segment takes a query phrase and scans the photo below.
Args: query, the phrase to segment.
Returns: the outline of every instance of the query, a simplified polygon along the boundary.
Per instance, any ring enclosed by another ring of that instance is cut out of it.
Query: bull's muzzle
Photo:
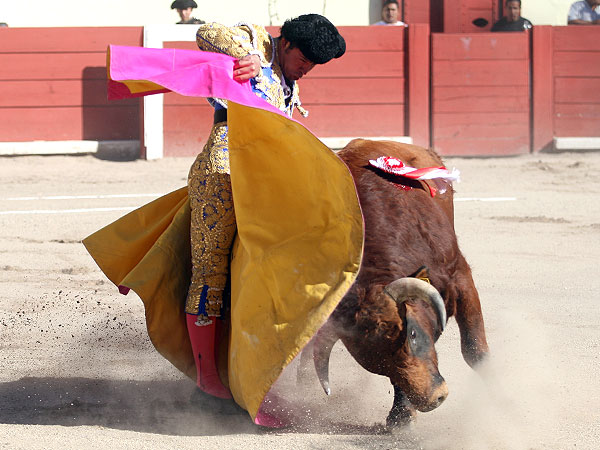
[[[427,412],[431,411],[435,409],[442,404],[448,395],[448,388],[446,382],[442,381],[433,391],[429,398],[426,401],[419,405],[415,405],[420,412]]]

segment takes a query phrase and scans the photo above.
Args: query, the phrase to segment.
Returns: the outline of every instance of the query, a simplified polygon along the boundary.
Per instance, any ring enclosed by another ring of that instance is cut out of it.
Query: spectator
[[[587,25],[600,24],[600,11],[598,11],[598,7],[600,4],[600,0],[581,0],[573,3],[570,8],[568,15],[568,25]]]
[[[381,15],[383,20],[377,22],[372,25],[381,25],[402,26],[406,26],[408,25],[398,19],[399,15],[399,4],[397,0],[385,0],[382,9]]]
[[[504,12],[505,16],[498,21],[492,26],[491,31],[496,32],[524,31],[532,28],[532,23],[527,19],[521,17],[521,0],[506,0]]]
[[[171,4],[171,9],[176,9],[181,19],[177,24],[203,24],[206,22],[199,19],[192,17],[192,10],[198,6],[194,0],[176,0]]]

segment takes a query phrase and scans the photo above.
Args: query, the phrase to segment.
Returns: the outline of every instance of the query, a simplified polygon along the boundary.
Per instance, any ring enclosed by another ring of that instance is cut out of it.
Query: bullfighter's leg
[[[386,426],[392,428],[405,426],[411,423],[416,415],[416,411],[400,388],[393,384],[394,390],[394,402],[386,420]]]
[[[464,269],[457,272],[463,274],[458,281],[458,293],[455,317],[460,330],[461,340],[461,348],[463,357],[470,366],[474,368],[485,359],[489,351],[485,333],[484,322],[478,293],[473,281],[470,268],[463,257],[461,262],[464,266]]]
[[[221,382],[216,365],[215,354],[217,334],[217,327],[223,304],[223,293],[228,279],[230,250],[236,230],[236,226],[229,174],[229,162],[227,144],[227,128],[225,124],[218,124],[214,126],[208,141],[191,168],[188,179],[188,187],[191,215],[191,243],[192,271],[186,306],[188,329],[194,353],[197,370],[197,385],[204,391],[212,395],[223,398],[230,398],[230,392]]]

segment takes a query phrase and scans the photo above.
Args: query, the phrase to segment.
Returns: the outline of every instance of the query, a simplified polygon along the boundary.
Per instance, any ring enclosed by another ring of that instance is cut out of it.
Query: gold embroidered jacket
[[[294,82],[287,85],[277,61],[275,41],[264,27],[248,24],[239,24],[233,27],[228,27],[218,23],[208,23],[200,26],[196,35],[197,45],[201,50],[226,54],[238,59],[250,54],[255,54],[259,56],[261,61],[261,74],[250,80],[253,91],[259,96],[291,117],[295,107],[304,117],[309,114],[301,107],[298,84]],[[208,99],[215,108],[226,107],[226,99]]]

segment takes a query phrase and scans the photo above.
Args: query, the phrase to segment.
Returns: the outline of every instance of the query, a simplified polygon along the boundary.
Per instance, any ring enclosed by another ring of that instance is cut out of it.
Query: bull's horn
[[[329,376],[328,372],[330,355],[333,347],[339,338],[332,325],[328,321],[317,333],[314,340],[313,355],[314,363],[318,378],[322,387],[327,395],[330,395]]]
[[[444,331],[446,323],[446,310],[443,300],[435,287],[423,280],[410,277],[395,280],[389,284],[384,288],[384,292],[391,296],[396,302],[401,303],[411,297],[418,298],[428,301],[433,307],[437,315],[441,330]]]

